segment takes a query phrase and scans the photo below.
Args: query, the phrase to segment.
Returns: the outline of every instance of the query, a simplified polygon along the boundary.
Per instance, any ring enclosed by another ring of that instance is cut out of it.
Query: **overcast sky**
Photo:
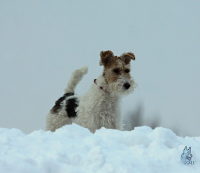
[[[61,96],[71,74],[74,70],[85,65],[89,65],[89,71],[77,87],[76,93],[83,94],[87,91],[93,82],[101,73],[103,68],[99,66],[99,53],[103,50],[111,50],[118,56],[125,52],[134,52],[137,61],[132,62],[132,69],[131,73],[138,85],[133,94],[123,99],[122,110],[123,115],[135,110],[140,102],[144,105],[144,113],[147,121],[152,120],[155,115],[161,118],[161,126],[179,130],[180,135],[200,136],[200,14],[200,1],[196,0],[179,1],[175,0],[166,1],[150,0],[122,1],[118,0],[108,1],[44,1],[0,0],[0,127],[11,128],[18,128],[27,133],[40,129],[45,129],[45,118],[55,101]]]

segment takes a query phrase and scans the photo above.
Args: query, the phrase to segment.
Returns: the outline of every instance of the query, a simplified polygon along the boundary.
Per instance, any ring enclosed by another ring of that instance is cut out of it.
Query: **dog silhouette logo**
[[[188,148],[188,150],[186,145],[181,156],[181,162],[184,164],[188,164],[186,165],[193,164],[194,164],[194,161],[191,161],[193,155],[191,153],[191,147]]]

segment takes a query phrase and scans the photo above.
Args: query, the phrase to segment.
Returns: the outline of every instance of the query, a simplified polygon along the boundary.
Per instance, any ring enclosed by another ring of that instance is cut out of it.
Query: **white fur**
[[[81,97],[77,96],[72,96],[68,97],[62,102],[62,106],[61,110],[57,113],[49,113],[46,118],[46,130],[54,131],[59,128],[67,124],[75,123],[79,125],[89,129],[93,133],[98,129],[104,127],[110,129],[115,129],[122,130],[122,120],[120,108],[120,103],[122,95],[126,95],[132,92],[134,88],[134,82],[132,79],[128,79],[122,76],[117,80],[119,81],[109,84],[107,84],[102,74],[97,78],[96,83],[92,84],[90,89]],[[73,92],[76,86],[82,78],[87,72],[88,68],[86,67],[82,67],[74,72],[71,77],[69,81],[65,90],[65,93],[69,92]],[[77,117],[73,118],[68,118],[67,113],[64,109],[68,99],[75,97],[79,99],[79,105],[76,110],[77,112]],[[125,82],[129,82],[131,86],[128,90],[124,89],[123,85]],[[104,89],[100,89],[101,86]]]
[[[82,79],[85,74],[87,74],[88,71],[88,67],[86,66],[83,67],[73,72],[71,76],[69,81],[65,90],[65,93],[74,92],[75,89],[77,85]]]

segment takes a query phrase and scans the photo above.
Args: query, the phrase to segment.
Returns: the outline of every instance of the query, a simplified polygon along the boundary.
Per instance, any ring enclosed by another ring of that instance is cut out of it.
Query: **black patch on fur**
[[[66,110],[69,118],[72,118],[73,116],[73,118],[77,116],[77,112],[75,111],[78,106],[78,100],[75,98],[71,98],[67,100]]]
[[[60,108],[61,108],[61,104],[63,101],[64,100],[68,97],[74,95],[74,93],[67,93],[65,94],[56,101],[54,106],[51,110],[52,113],[57,113]]]

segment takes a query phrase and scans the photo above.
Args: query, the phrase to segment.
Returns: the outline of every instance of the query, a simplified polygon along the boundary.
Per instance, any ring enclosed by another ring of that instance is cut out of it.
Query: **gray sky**
[[[84,94],[93,82],[101,73],[102,69],[99,65],[99,53],[103,50],[111,50],[117,55],[130,51],[136,55],[136,61],[132,63],[132,75],[139,86],[134,93],[123,99],[122,108],[123,115],[135,109],[140,102],[144,104],[146,121],[150,121],[157,114],[161,119],[161,126],[169,128],[178,128],[181,135],[200,136],[200,57],[200,1],[179,0],[161,1],[156,0],[132,1],[121,1],[117,0],[109,1],[21,1],[11,1],[0,0],[0,7],[0,120],[0,127],[13,128],[18,128],[27,133],[39,129],[45,129],[45,118],[55,101],[61,96],[71,74],[74,70],[85,65],[89,65],[89,71],[77,88],[76,93]]]

